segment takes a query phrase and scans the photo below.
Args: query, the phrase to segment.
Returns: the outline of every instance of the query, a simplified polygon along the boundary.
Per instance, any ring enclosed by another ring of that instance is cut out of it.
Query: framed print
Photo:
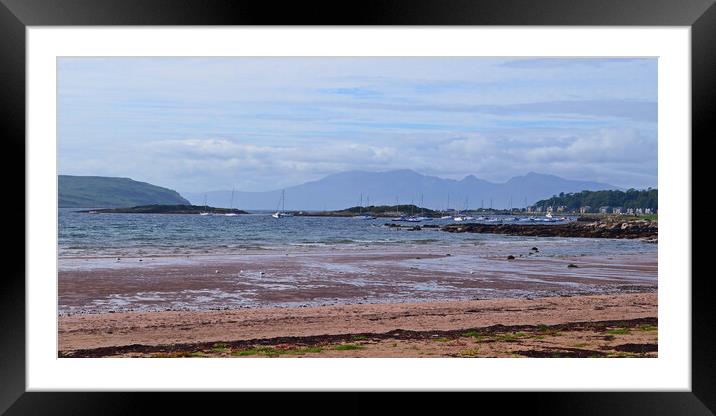
[[[712,108],[716,9],[710,0],[685,3],[550,1],[526,9],[518,2],[378,2],[352,5],[294,4],[278,9],[247,2],[181,3],[2,1],[2,85],[11,150],[6,176],[24,171],[24,187],[11,180],[13,207],[23,194],[23,240],[7,245],[14,268],[3,281],[0,411],[10,413],[126,413],[157,399],[173,410],[196,400],[192,395],[153,396],[137,392],[192,391],[466,391],[523,412],[622,414],[711,414],[715,406],[714,353],[708,337],[713,315],[709,279],[692,272],[692,138],[704,135]],[[340,399],[354,413],[371,409],[366,395]],[[418,407],[430,405],[428,397],[409,401]]]

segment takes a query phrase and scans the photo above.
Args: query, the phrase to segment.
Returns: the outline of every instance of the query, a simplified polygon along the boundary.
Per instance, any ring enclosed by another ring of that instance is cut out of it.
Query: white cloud
[[[577,178],[596,174],[617,185],[654,185],[656,181],[656,123],[652,117],[656,94],[656,60],[523,60],[467,58],[201,58],[190,59],[156,58],[63,59],[59,61],[58,133],[61,173],[121,175],[189,191],[224,188],[255,190],[291,185],[343,170],[382,170],[408,168],[439,176],[460,177],[471,173],[488,180],[503,180],[531,170]]]

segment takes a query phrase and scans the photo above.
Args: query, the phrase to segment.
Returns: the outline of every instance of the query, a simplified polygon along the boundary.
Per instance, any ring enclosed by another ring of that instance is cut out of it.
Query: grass
[[[220,353],[229,352],[230,350],[227,344],[223,343],[215,343],[212,348],[211,351],[216,353]]]
[[[572,346],[576,348],[581,348],[585,347],[589,345],[588,343],[577,343]]]
[[[610,329],[604,332],[607,334],[612,335],[622,335],[629,334],[630,332],[629,328],[625,327],[619,327],[617,328]]]
[[[513,342],[518,340],[521,338],[529,337],[527,336],[529,335],[523,332],[513,332],[515,333],[498,334],[493,337],[497,341]]]
[[[480,342],[484,340],[485,340],[486,337],[482,334],[476,331],[469,331],[462,334],[463,337],[470,337],[474,338],[476,342]]]
[[[641,331],[655,331],[659,328],[655,325],[647,324],[642,324],[637,326],[637,328]]]
[[[450,339],[445,337],[441,337],[439,338],[435,338],[434,341],[439,342],[449,342],[450,340]]]
[[[365,346],[361,345],[351,344],[342,344],[335,347],[334,346],[334,350],[342,351],[353,350],[360,350],[365,349]]]
[[[479,353],[479,349],[477,348],[470,348],[472,349],[467,349],[460,352],[459,354],[460,356],[469,357],[474,357],[478,355]]]
[[[237,351],[230,352],[232,356],[241,356],[264,355],[268,357],[275,357],[281,355],[295,355],[309,353],[319,353],[323,351],[323,349],[315,346],[311,347],[283,348],[278,348],[267,346],[262,347],[258,347]]]
[[[230,354],[233,356],[244,356],[257,355],[259,354],[258,350],[254,349],[245,349],[247,350],[234,351]]]
[[[559,331],[549,326],[544,324],[541,324],[537,326],[537,332],[542,335],[544,335],[559,336],[560,335]]]

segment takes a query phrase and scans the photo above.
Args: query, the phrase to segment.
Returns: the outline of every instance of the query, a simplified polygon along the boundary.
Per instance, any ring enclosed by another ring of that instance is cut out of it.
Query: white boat
[[[461,222],[465,220],[465,218],[461,216],[457,216],[452,219],[457,222]]]
[[[449,215],[445,215],[445,216],[440,217],[440,219],[452,219],[453,217]]]
[[[356,219],[365,220],[369,220],[376,219],[376,217],[370,214],[366,213],[362,213],[363,203],[363,197],[362,192],[360,196],[359,210],[359,214],[352,217],[352,218]]]
[[[548,211],[546,214],[546,218],[551,218],[549,219],[553,218],[551,211]]]
[[[233,187],[232,188],[231,200],[230,209],[234,210],[233,209],[233,207],[234,191],[235,191]],[[233,212],[230,212],[223,215],[227,216],[238,216],[238,214]]]
[[[284,212],[285,202],[285,190],[282,190],[282,194],[281,199],[279,202],[281,206],[281,210],[276,210],[278,211],[271,215],[273,218],[277,218],[292,217],[293,215],[294,214]]]
[[[208,208],[206,194],[204,196],[204,206],[205,210],[204,211],[199,213],[199,215],[203,216],[207,216],[210,215],[210,212],[208,212]]]
[[[376,217],[372,215],[368,214],[363,214],[361,215],[354,216],[351,218],[362,220],[369,220],[376,219]]]

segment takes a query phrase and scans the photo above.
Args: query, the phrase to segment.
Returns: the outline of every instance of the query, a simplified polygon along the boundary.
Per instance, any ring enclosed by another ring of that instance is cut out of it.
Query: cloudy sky
[[[649,59],[337,58],[62,58],[58,60],[59,174],[121,176],[191,192],[227,189],[254,191],[278,189],[346,170],[382,171],[407,168],[439,177],[460,178],[470,174],[497,182],[532,171],[635,188],[657,186],[657,60]]]

